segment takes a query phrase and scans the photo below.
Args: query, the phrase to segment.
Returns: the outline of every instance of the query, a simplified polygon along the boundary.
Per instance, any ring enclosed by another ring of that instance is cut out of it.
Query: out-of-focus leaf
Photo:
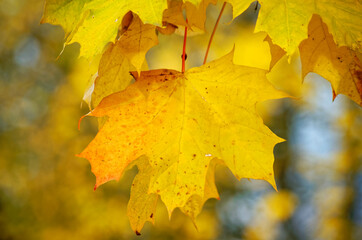
[[[269,217],[273,219],[275,221],[283,221],[287,219],[293,214],[297,204],[297,200],[296,196],[292,193],[284,190],[277,193],[271,193],[264,198],[265,204],[266,204],[268,209],[267,213]]]

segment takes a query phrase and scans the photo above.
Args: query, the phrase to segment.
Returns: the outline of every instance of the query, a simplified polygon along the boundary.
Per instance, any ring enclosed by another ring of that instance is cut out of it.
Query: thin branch
[[[209,41],[205,56],[203,64],[206,64],[209,51],[211,44],[212,41],[218,25],[221,18],[221,17],[226,5],[226,2],[224,2],[224,3],[219,14],[218,18],[216,22],[212,33]]]
[[[187,26],[185,26],[185,30],[184,37],[183,46],[182,61],[182,73],[186,72],[185,71],[185,67],[186,55],[186,48],[187,32]],[[187,17],[186,19],[186,23],[188,23]]]

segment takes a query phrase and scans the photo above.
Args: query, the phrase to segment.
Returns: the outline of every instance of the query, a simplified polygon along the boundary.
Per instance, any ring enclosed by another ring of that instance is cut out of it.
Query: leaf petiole
[[[185,67],[186,55],[186,48],[187,32],[187,26],[185,26],[185,30],[184,37],[183,46],[182,61],[182,73],[186,72],[185,71]],[[186,23],[188,23],[187,17],[186,19]]]
[[[212,41],[218,25],[224,10],[226,5],[226,2],[224,2],[219,14],[218,18],[215,24],[212,34],[211,34],[209,42],[207,48],[205,55],[203,64],[206,64],[209,51],[211,44]]]

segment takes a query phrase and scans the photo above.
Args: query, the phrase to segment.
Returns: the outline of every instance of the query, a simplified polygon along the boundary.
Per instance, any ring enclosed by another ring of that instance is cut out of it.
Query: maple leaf
[[[217,0],[191,0],[184,1],[184,4],[182,4],[182,0],[175,0],[169,2],[169,8],[164,12],[164,16],[163,21],[170,23],[177,26],[188,26],[190,30],[199,32],[205,30],[206,11],[207,7],[211,4],[216,5]],[[227,0],[233,7],[233,18],[235,18],[247,9],[253,1],[249,0],[245,1],[235,0]],[[185,20],[182,12],[185,8],[188,22],[187,24]]]
[[[323,21],[327,26],[335,41],[338,46],[347,46],[355,50],[360,49],[362,41],[362,25],[357,23],[361,23],[361,18],[362,6],[360,1],[350,0],[334,0],[333,3],[329,0],[314,0],[313,4],[316,9],[314,13],[320,15]]]
[[[333,36],[329,33],[326,25],[319,16],[314,15],[309,25],[309,37],[301,43],[299,47],[301,56],[303,78],[310,72],[314,72],[331,82],[334,93],[338,95],[340,93],[344,94],[348,96],[357,103],[362,106],[362,66],[357,54],[346,46],[338,47],[333,40]]]
[[[169,0],[168,3],[168,8],[164,11],[163,20],[165,22],[170,23],[176,26],[180,25],[184,26],[188,26],[187,25],[186,21],[183,15],[183,8],[184,4],[182,0],[175,1],[171,1]]]
[[[145,56],[148,50],[154,46],[158,44],[158,38],[156,34],[156,26],[149,24],[143,24],[139,17],[134,14],[133,19],[130,25],[127,30],[120,38],[116,43],[121,46],[119,48],[121,53],[129,59],[129,60],[138,71],[140,71],[145,60]]]
[[[190,2],[186,2],[185,5],[186,12],[188,21],[188,23],[191,29],[204,31],[205,29],[206,11],[207,7],[211,4],[215,5],[217,2],[217,0],[203,0],[197,5],[191,4]]]
[[[251,3],[255,2],[255,0],[227,0],[226,2],[230,3],[232,5],[233,9],[233,19],[234,19],[241,14],[249,7]]]
[[[99,105],[87,115],[99,117],[108,116],[108,120],[94,139],[79,156],[89,159],[96,178],[96,187],[110,180],[119,179],[128,165],[141,156],[146,155],[153,169],[148,193],[158,193],[170,213],[177,207],[183,208],[191,196],[197,195],[204,199],[205,193],[205,181],[211,160],[215,158],[222,159],[238,179],[243,178],[264,179],[275,187],[273,168],[273,147],[283,140],[272,133],[262,122],[255,109],[255,103],[267,100],[287,97],[287,95],[273,88],[265,77],[266,71],[259,69],[233,65],[233,52],[222,58],[197,68],[190,69],[183,74],[174,70],[153,70],[141,73],[141,76],[136,76],[136,82],[123,91],[111,95],[103,99]]]
[[[307,28],[309,22],[313,14],[319,14],[330,30],[337,44],[342,46],[348,46],[354,49],[360,48],[362,39],[362,28],[361,24],[354,24],[360,21],[361,5],[358,1],[350,0],[336,0],[332,2],[325,0],[321,1],[311,0],[304,1],[298,0],[290,0],[286,1],[272,0],[265,1],[260,0],[261,7],[255,29],[255,31],[266,31],[274,43],[281,47],[290,55],[296,50],[300,42],[308,37]]]
[[[195,4],[189,1],[185,1],[185,3],[181,0],[174,0],[169,2],[169,7],[165,10],[164,14],[163,21],[179,27],[183,27],[187,26],[191,30],[195,32],[202,32],[205,30],[206,10],[209,4],[216,4],[218,0],[203,0]],[[186,12],[187,22],[184,18],[183,13],[184,8]]]
[[[85,3],[89,2],[90,0],[77,1],[55,0],[46,0],[46,2],[43,17],[42,15],[41,23],[50,23],[56,25],[61,25],[65,32],[67,38],[77,26],[82,19],[82,15],[81,13]]]
[[[110,45],[104,53],[99,64],[98,75],[95,80],[93,88],[94,88],[91,99],[92,104],[95,108],[103,98],[115,92],[123,90],[132,82],[133,78],[129,73],[131,71],[147,70],[148,68],[145,59],[145,54],[150,48],[158,43],[157,36],[155,32],[155,26],[148,24],[143,24],[137,15],[132,16],[131,13],[132,20],[123,34],[115,43]]]
[[[128,59],[122,54],[122,46],[117,40],[116,43],[109,46],[109,47],[102,56],[99,65],[98,71],[98,75],[94,83],[94,88],[91,100],[93,106],[96,107],[100,102],[103,98],[115,92],[123,90],[133,81],[133,77],[129,73],[130,70],[136,70],[132,65]]]
[[[344,46],[338,47],[335,42],[326,25],[318,15],[314,15],[309,23],[308,38],[302,41],[299,46],[302,70],[302,78],[304,79],[309,72],[313,72],[318,74],[330,82],[333,89],[333,99],[339,94],[344,94],[360,105],[362,105],[362,72],[360,59],[357,52],[348,47]],[[277,45],[273,43],[269,36],[265,39],[269,44],[272,58],[270,65],[270,69],[287,53]]]
[[[268,34],[264,40],[264,41],[268,42],[270,48],[271,58],[270,64],[269,67],[269,71],[271,71],[271,70],[277,63],[286,53],[282,48],[275,44],[273,44],[272,40]]]
[[[161,25],[162,21],[162,13],[167,7],[167,0],[145,0],[139,1],[117,0],[103,1],[105,0],[76,0],[72,1],[66,0],[47,0],[46,2],[44,15],[42,19],[42,23],[50,23],[60,25],[65,29],[67,38],[66,45],[76,42],[80,43],[81,47],[80,51],[80,55],[90,59],[94,56],[102,53],[105,45],[109,42],[114,42],[117,35],[118,29],[123,17],[127,12],[131,11],[137,14],[144,23],[148,23],[156,25]]]

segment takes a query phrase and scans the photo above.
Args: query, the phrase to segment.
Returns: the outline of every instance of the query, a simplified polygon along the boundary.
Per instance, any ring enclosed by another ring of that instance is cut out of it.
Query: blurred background
[[[266,125],[287,141],[275,146],[275,172],[279,192],[275,192],[267,182],[243,179],[239,183],[226,167],[217,168],[216,178],[221,200],[209,200],[197,220],[197,230],[189,219],[176,210],[169,222],[165,207],[160,202],[154,226],[147,222],[139,237],[131,230],[126,213],[129,191],[136,169],[132,169],[118,182],[112,181],[93,191],[95,180],[87,160],[75,157],[90,142],[97,132],[97,120],[89,118],[83,121],[81,131],[77,130],[78,119],[89,110],[86,104],[81,104],[88,80],[95,70],[97,65],[78,58],[79,45],[75,44],[66,47],[62,55],[56,59],[63,48],[64,33],[60,26],[40,25],[44,0],[0,0],[0,222],[0,240],[35,239],[247,239],[344,239],[362,239],[362,111],[358,105],[340,94],[333,103],[330,83],[315,74],[309,74],[302,85],[299,56],[292,56],[290,62],[285,56],[268,75],[269,80],[278,88],[297,98],[269,101],[258,106]],[[266,35],[262,33],[252,34],[258,13],[254,2],[247,11],[232,22],[232,7],[227,5],[212,45],[208,60],[213,60],[230,52],[235,43],[235,63],[268,69],[270,58],[268,43],[263,42]],[[160,43],[147,54],[149,69],[162,68],[181,69],[182,35],[163,36],[159,34]],[[210,5],[207,10],[206,33],[187,38],[187,68],[201,65],[209,37],[222,5],[220,1],[216,6]]]

